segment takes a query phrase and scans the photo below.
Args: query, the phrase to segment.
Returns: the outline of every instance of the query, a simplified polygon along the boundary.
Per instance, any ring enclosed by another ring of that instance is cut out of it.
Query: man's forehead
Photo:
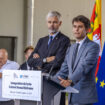
[[[5,52],[4,50],[0,50],[1,55],[2,53],[6,53]]]
[[[2,57],[6,56],[6,51],[4,50],[0,50],[0,56],[4,56]]]
[[[27,49],[29,50],[25,53],[28,53],[33,52],[33,49]]]
[[[48,17],[47,21],[52,20],[57,20],[59,19],[55,16],[50,16],[52,17]]]
[[[4,54],[1,50],[0,52],[0,56],[4,56]]]
[[[84,27],[84,23],[80,21],[74,21],[73,25],[83,25]]]
[[[0,54],[0,59],[4,59],[6,57]]]

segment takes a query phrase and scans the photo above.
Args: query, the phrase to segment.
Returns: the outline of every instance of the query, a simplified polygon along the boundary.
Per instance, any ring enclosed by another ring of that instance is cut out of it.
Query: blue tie
[[[50,46],[53,40],[53,36],[50,36],[49,39],[48,48]]]

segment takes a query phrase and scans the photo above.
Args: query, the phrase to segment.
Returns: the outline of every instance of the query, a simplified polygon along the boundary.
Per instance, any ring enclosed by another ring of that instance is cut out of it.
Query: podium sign
[[[30,100],[37,101],[41,101],[41,80],[42,82],[41,77],[41,71],[27,71],[23,70],[25,71],[17,70],[5,70],[3,71],[2,84],[2,97],[4,98],[17,99]]]

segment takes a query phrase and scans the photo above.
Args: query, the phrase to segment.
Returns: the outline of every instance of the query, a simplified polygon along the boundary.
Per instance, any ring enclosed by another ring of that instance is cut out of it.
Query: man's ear
[[[86,34],[88,34],[89,30],[90,29],[86,29]]]
[[[59,23],[59,26],[61,26],[62,22],[61,20]]]
[[[27,54],[25,54],[25,59],[27,59]]]

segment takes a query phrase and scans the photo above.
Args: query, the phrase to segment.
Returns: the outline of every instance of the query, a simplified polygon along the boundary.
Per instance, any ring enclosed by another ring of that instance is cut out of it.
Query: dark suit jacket
[[[57,74],[57,76],[59,75],[60,77],[65,78],[67,77],[72,80],[74,85],[73,87],[77,89],[78,91],[79,89],[79,93],[75,94],[72,94],[71,101],[73,103],[77,103],[86,104],[93,103],[97,102],[97,95],[95,83],[95,71],[97,64],[97,62],[99,54],[99,45],[92,41],[91,41],[87,38],[86,38],[79,50],[74,65],[74,67],[72,67],[73,63],[73,58],[76,45],[76,44],[71,45],[68,49],[67,52],[65,59],[62,65],[60,70]]]
[[[27,63],[25,62],[22,64],[21,64],[19,69],[23,70],[27,70],[28,68],[27,67]]]
[[[59,70],[61,65],[64,60],[65,54],[67,49],[70,44],[70,42],[69,38],[60,32],[59,32],[55,38],[53,40],[50,46],[48,48],[48,44],[49,36],[44,37],[39,39],[39,40],[35,48],[35,49],[28,60],[28,64],[29,66],[35,68],[33,69],[37,69],[38,65],[41,69],[43,69],[42,71],[46,73],[48,73],[52,66],[53,68],[53,69],[52,73],[54,74]],[[55,56],[55,60],[49,63],[43,63],[43,59],[47,57],[51,57],[49,56]],[[40,58],[37,59],[33,58],[33,54],[36,53],[38,53],[40,57]]]

